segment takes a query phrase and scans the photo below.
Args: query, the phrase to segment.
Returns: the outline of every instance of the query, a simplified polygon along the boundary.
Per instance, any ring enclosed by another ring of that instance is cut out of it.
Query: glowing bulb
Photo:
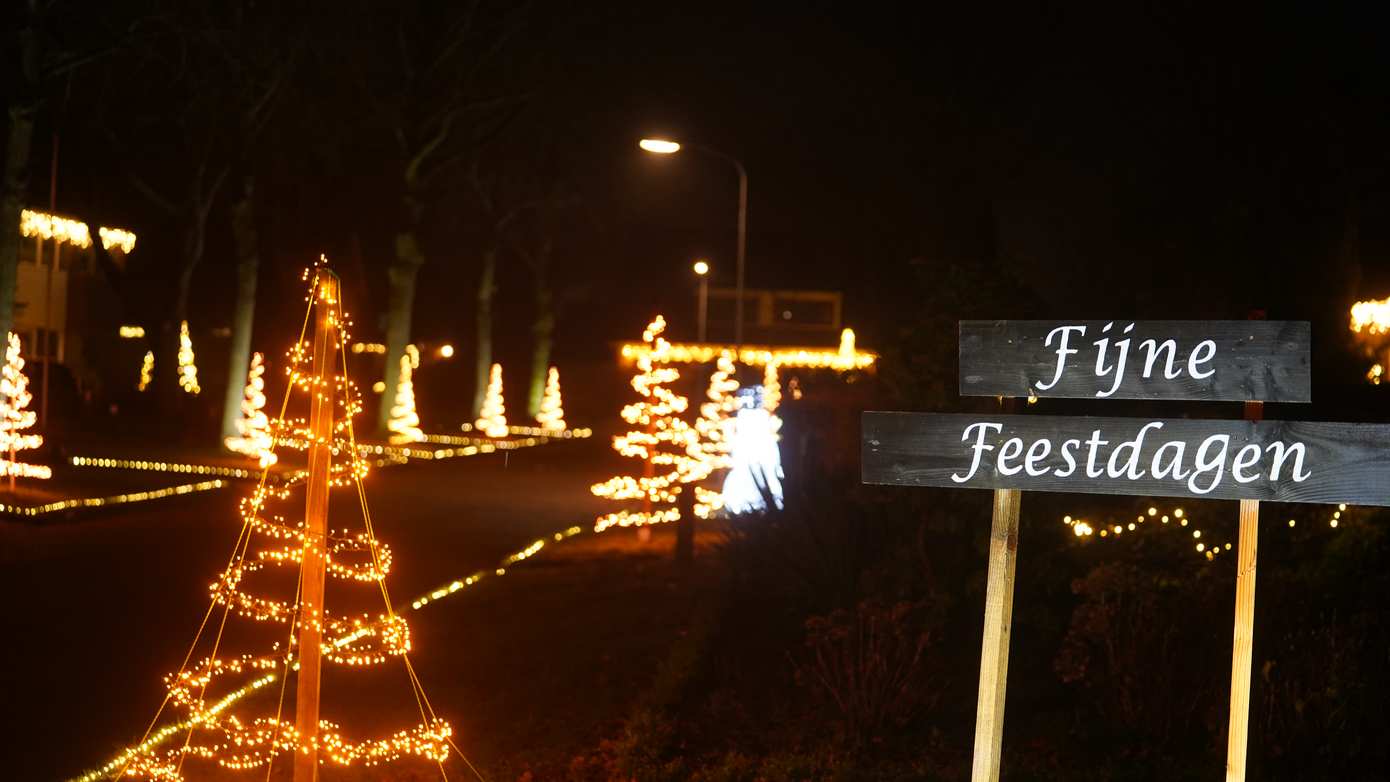
[[[698,260],[694,263],[693,268],[695,274],[702,276],[706,275],[709,272],[710,268],[709,264],[704,260]]]
[[[681,149],[681,145],[674,141],[659,139],[650,139],[644,138],[639,141],[639,147],[645,151],[657,154],[673,154],[677,152]]]

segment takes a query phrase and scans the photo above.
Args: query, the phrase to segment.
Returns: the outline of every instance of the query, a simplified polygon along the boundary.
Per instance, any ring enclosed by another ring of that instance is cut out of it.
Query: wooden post
[[[988,569],[972,773],[972,782],[997,782],[1000,775],[1002,740],[1012,608],[1019,528],[1021,491],[1012,489],[995,489],[994,495]],[[1017,399],[1000,397],[1000,407],[1003,412],[1016,412]]]
[[[1257,557],[1259,500],[1239,500],[1239,532],[1235,610],[1226,778],[1228,782],[1243,782],[1246,777],[1246,763],[1250,701],[1250,686],[1253,646],[1253,631]],[[1262,402],[1245,402],[1245,419],[1255,421],[1262,419]]]
[[[300,664],[296,692],[296,728],[300,745],[295,757],[293,782],[314,782],[317,778],[318,757],[316,744],[319,725],[322,620],[324,615],[325,557],[334,406],[333,391],[334,360],[337,346],[332,317],[338,294],[336,279],[321,271],[317,290],[316,323],[313,350],[314,387],[310,405],[310,430],[314,439],[309,448],[309,475],[306,487],[305,542],[303,558],[298,652]]]
[[[1014,583],[1018,540],[1021,494],[1019,490],[999,489],[994,491],[994,498],[985,609],[972,774],[972,782],[997,782],[1000,774],[1002,739]]]

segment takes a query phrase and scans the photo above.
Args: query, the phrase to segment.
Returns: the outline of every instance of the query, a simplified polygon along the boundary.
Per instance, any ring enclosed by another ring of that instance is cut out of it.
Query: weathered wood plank
[[[1229,401],[1310,402],[1311,398],[1310,325],[1303,321],[1054,321],[1000,320],[959,322],[959,392],[963,395],[987,396],[1151,399]],[[1065,340],[1066,354],[1058,356]]]
[[[1316,422],[1185,420],[1126,418],[865,412],[862,421],[862,478],[865,483],[988,489],[1008,488],[1044,491],[1134,495],[1390,506],[1390,425]]]

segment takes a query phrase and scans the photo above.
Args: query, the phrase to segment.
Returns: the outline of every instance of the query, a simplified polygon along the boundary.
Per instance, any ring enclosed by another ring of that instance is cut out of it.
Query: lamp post
[[[708,275],[710,267],[707,261],[699,258],[693,265],[693,271],[699,278],[698,311],[697,321],[698,325],[698,342],[703,343],[706,339],[707,299],[708,285]]]
[[[724,160],[734,166],[739,178],[736,266],[735,340],[737,349],[741,351],[743,340],[745,263],[746,248],[747,201],[748,179],[746,170],[740,161],[729,155],[704,145],[690,144],[689,148]],[[644,138],[639,141],[639,147],[645,151],[657,154],[670,155],[678,152],[684,147],[678,142],[665,139]]]

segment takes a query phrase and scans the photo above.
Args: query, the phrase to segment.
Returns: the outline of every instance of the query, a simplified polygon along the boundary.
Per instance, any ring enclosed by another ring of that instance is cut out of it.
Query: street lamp
[[[699,278],[698,311],[698,342],[704,343],[706,338],[707,295],[708,287],[708,274],[711,268],[705,259],[698,259],[693,266],[693,271]]]
[[[748,177],[743,164],[735,158],[705,145],[689,144],[689,148],[724,160],[734,166],[739,178],[739,189],[736,269],[735,340],[737,349],[741,350],[743,338],[744,304],[744,290],[746,243],[747,203]],[[652,153],[667,155],[677,153],[683,148],[680,143],[667,139],[644,138],[639,141],[639,148]]]

